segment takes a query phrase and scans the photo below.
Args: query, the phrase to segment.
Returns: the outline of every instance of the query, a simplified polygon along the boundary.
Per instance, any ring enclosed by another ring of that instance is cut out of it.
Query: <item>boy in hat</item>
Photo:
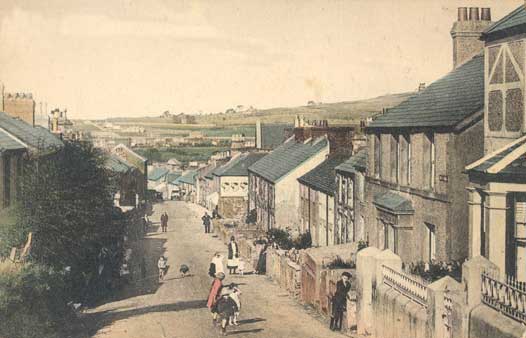
[[[336,285],[336,291],[332,298],[332,312],[330,324],[330,329],[334,331],[335,330],[341,330],[342,328],[343,314],[346,310],[347,295],[351,287],[351,281],[350,283],[351,275],[349,272],[343,272],[340,279]]]

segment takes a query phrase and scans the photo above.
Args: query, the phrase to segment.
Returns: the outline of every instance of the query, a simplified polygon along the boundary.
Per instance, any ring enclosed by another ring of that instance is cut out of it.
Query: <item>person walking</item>
[[[346,310],[347,296],[348,293],[351,288],[351,281],[350,283],[351,274],[348,272],[343,272],[340,279],[336,284],[336,289],[335,293],[332,298],[332,312],[330,324],[330,329],[334,331],[342,329],[343,314]]]
[[[229,270],[229,274],[235,274],[239,264],[239,248],[234,236],[232,236],[228,245],[228,256],[227,267]]]
[[[205,233],[210,233],[211,218],[206,211],[204,215],[202,218],[203,224],[205,229]]]
[[[207,301],[207,308],[211,311],[214,325],[216,324],[218,311],[217,310],[217,301],[219,300],[222,288],[223,288],[222,282],[225,277],[225,273],[220,272],[215,275],[214,281],[212,283],[209,293]]]
[[[165,215],[166,214],[162,213],[160,218],[161,232],[164,232],[165,222]]]
[[[167,232],[168,224],[169,217],[168,216],[167,212],[165,212],[164,215],[165,215],[164,220],[165,218],[164,228],[164,232]]]

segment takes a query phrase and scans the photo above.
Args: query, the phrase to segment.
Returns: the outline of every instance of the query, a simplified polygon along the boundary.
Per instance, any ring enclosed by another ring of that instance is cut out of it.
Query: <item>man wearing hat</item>
[[[343,314],[346,310],[347,295],[351,287],[351,281],[350,283],[351,275],[349,272],[343,272],[340,279],[336,285],[336,291],[332,298],[332,312],[330,324],[330,329],[334,331],[335,330],[341,330],[342,328]]]

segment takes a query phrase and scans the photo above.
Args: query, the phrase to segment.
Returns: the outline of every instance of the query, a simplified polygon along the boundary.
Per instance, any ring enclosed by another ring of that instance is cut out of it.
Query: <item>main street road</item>
[[[157,228],[144,239],[146,272],[144,280],[132,282],[119,299],[91,310],[86,314],[85,323],[94,337],[126,338],[199,338],[216,337],[220,335],[219,329],[213,326],[210,313],[206,306],[206,299],[212,279],[207,275],[210,259],[216,250],[226,255],[226,246],[209,234],[204,234],[200,219],[204,210],[195,205],[178,202],[165,202],[154,206],[155,213],[151,219],[157,221],[161,213],[166,211],[169,216],[169,227],[167,233],[160,233]],[[342,335],[329,330],[326,325],[310,316],[304,309],[289,298],[286,293],[263,276],[256,275],[234,276],[227,276],[225,283],[235,282],[240,284],[242,307],[239,327],[228,327],[228,334],[237,337],[265,337],[288,338],[342,337]],[[164,283],[158,284],[156,263],[160,254],[167,256],[170,267]],[[179,267],[182,263],[189,266],[191,275],[184,278],[180,278]]]

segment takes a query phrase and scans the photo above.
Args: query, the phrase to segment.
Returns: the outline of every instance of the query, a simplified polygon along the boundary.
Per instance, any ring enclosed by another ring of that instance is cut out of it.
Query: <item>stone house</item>
[[[298,178],[299,186],[299,194],[300,202],[299,206],[300,222],[300,233],[310,232],[313,246],[328,246],[334,244],[335,235],[334,222],[335,218],[334,213],[334,194],[336,189],[335,180],[335,168],[348,158],[344,155],[336,155],[326,159],[326,160],[304,175]]]
[[[484,155],[466,167],[470,179],[469,192],[469,248],[471,257],[484,256],[497,266],[503,274],[522,282],[526,282],[526,140],[525,109],[524,94],[525,86],[526,8],[522,5],[483,33],[483,41],[485,45],[485,85],[484,98],[487,103],[484,110]]]
[[[267,155],[249,167],[249,212],[255,210],[257,217],[256,226],[266,230],[273,228],[291,228],[299,230],[299,219],[297,211],[299,207],[299,187],[297,179],[324,161],[329,152],[329,142],[326,136],[313,139],[299,139],[295,137],[290,138]]]
[[[18,118],[14,118],[3,112],[0,112],[0,209],[9,207],[17,197],[17,192],[18,180],[22,172],[23,162],[27,155],[37,156],[43,158],[54,153],[62,147],[64,143],[43,127],[31,125]]]
[[[107,157],[105,164],[106,169],[109,171],[115,185],[116,191],[116,197],[118,197],[118,206],[123,207],[138,207],[140,204],[142,196],[144,192],[144,176],[138,169],[129,163],[115,155],[111,154]]]
[[[111,149],[110,153],[134,168],[142,175],[142,179],[140,181],[137,175],[137,186],[136,193],[138,194],[139,202],[144,203],[146,202],[146,198],[148,186],[148,160],[144,157],[138,154],[127,146],[123,144],[119,144],[112,149]]]
[[[370,245],[391,250],[399,255],[404,262],[443,260],[462,260],[468,256],[468,212],[466,187],[468,183],[468,177],[463,171],[464,167],[483,155],[484,68],[484,56],[476,46],[482,47],[479,41],[482,31],[490,25],[488,10],[484,10],[485,15],[479,20],[478,8],[471,8],[469,19],[463,15],[465,9],[460,8],[459,21],[477,21],[469,25],[461,25],[462,30],[471,30],[469,34],[462,35],[462,41],[457,40],[461,37],[456,30],[460,29],[457,21],[452,32],[455,69],[423,90],[371,122],[366,131],[368,139],[368,166],[366,172],[366,206],[365,210],[366,236]]]
[[[241,154],[234,157],[227,163],[219,167],[212,171],[212,175],[214,176],[215,184],[218,188],[218,211],[221,216],[227,218],[234,218],[240,216],[247,212],[248,194],[248,168],[267,154],[265,153],[250,152]]]
[[[335,244],[342,244],[350,242],[366,241],[364,212],[365,204],[365,173],[367,168],[368,158],[368,152],[367,148],[363,148],[358,151],[350,158],[336,167],[335,194],[335,223],[334,240]]]

